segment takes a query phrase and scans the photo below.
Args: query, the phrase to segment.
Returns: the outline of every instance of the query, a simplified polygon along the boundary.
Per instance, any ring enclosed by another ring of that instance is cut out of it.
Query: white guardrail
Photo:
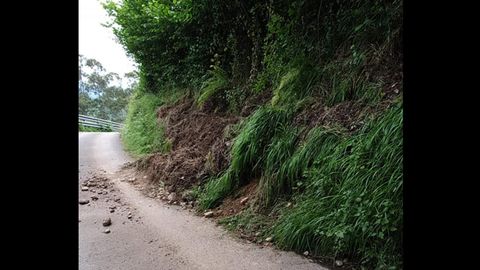
[[[123,124],[107,120],[97,118],[89,116],[83,115],[79,115],[79,124],[86,127],[105,128],[109,128],[113,130],[114,131],[118,131],[122,128]]]

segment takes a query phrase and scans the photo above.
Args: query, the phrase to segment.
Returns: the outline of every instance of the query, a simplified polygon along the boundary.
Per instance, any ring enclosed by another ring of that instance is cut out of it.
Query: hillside
[[[152,193],[164,198],[195,206],[198,211],[212,210],[218,221],[244,238],[260,243],[269,238],[277,247],[298,252],[324,263],[339,261],[346,266],[374,269],[402,269],[403,219],[402,186],[403,182],[402,19],[402,1],[318,1],[314,0],[274,1],[157,1],[123,0],[119,5],[108,1],[104,6],[112,18],[111,26],[122,44],[140,66],[140,81],[130,101],[122,140],[127,150],[138,156],[137,168],[148,173]]]

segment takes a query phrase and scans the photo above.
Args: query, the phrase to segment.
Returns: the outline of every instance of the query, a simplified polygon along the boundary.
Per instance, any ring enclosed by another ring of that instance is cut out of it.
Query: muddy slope
[[[224,137],[225,128],[238,122],[240,117],[223,113],[215,113],[206,108],[200,108],[190,99],[185,99],[176,104],[160,107],[157,112],[158,120],[164,123],[166,127],[166,134],[171,143],[171,152],[164,154],[154,154],[137,161],[137,167],[149,175],[149,179],[152,184],[165,183],[167,191],[171,192],[184,190],[222,171],[228,166],[231,141]]]

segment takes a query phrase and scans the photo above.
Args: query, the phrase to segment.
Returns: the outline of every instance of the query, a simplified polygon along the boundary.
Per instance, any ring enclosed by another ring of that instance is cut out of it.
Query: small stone
[[[105,219],[102,223],[102,225],[106,227],[111,225],[111,223],[112,223],[110,218]]]
[[[109,209],[111,210],[108,212],[113,213],[116,211],[114,209]]]
[[[110,229],[109,230],[108,228],[104,230],[104,232],[105,234],[109,234],[111,232]]]
[[[249,198],[248,197],[244,197],[246,198],[241,199],[240,204],[243,205],[247,202]]]
[[[399,89],[394,89],[394,93],[397,94],[399,93]]]
[[[308,256],[309,255],[309,251],[305,251],[303,254],[304,256]]]
[[[204,217],[208,218],[213,217],[214,213],[213,211],[209,211],[204,213]]]
[[[265,239],[265,242],[271,242],[273,239],[273,237],[269,237]]]
[[[98,197],[96,196],[91,196],[91,199],[95,201],[96,200],[98,200]]]
[[[173,193],[173,192],[169,194],[167,198],[167,199],[169,202],[170,203],[174,203],[172,202],[176,201],[177,197],[176,193]]]
[[[81,190],[84,191],[88,191],[89,190],[88,186],[82,186]]]
[[[89,200],[87,199],[80,199],[79,202],[79,204],[84,205],[84,204],[88,204],[89,202]]]
[[[147,176],[143,176],[143,179],[147,179]]]
[[[335,265],[340,267],[344,265],[342,264],[344,264],[342,260],[335,260]]]
[[[261,233],[260,232],[256,232],[255,235],[256,237],[260,236]]]
[[[120,202],[120,198],[115,198],[114,201],[116,202]]]
[[[291,207],[292,205],[291,201],[290,203],[289,201],[286,206],[287,207]]]
[[[109,209],[116,209],[116,206],[109,206]]]
[[[98,192],[96,193],[100,195],[104,193],[102,191],[98,191]]]

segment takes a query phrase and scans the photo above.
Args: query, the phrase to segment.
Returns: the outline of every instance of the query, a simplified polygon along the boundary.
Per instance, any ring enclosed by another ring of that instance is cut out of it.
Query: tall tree
[[[134,72],[127,73],[122,77],[115,73],[106,70],[98,60],[87,58],[79,54],[79,113],[113,121],[121,122],[125,119],[128,101],[129,97],[136,86],[138,82],[138,75]]]

